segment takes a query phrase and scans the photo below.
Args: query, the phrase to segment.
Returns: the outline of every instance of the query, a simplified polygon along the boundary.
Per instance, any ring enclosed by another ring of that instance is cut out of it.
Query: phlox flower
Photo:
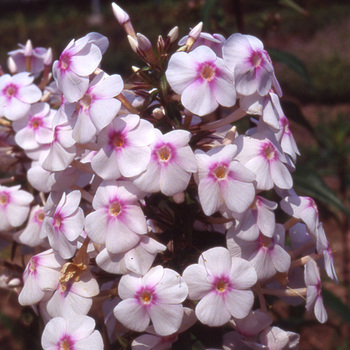
[[[139,192],[135,186],[129,182],[119,182],[110,180],[102,183],[98,188],[94,197],[92,204],[95,211],[87,215],[85,222],[85,231],[92,241],[98,244],[104,244],[109,252],[114,254],[123,253],[134,247],[140,240],[140,235],[148,233],[146,219],[138,202],[137,192]]]
[[[54,134],[52,130],[52,120],[54,115],[56,111],[50,109],[49,104],[45,103],[37,103],[33,104],[27,114],[20,119],[13,122],[13,129],[16,131],[15,140],[18,145],[25,150],[33,150],[39,147],[44,144],[50,144],[53,140]]]
[[[254,36],[248,35],[243,35],[239,33],[235,33],[228,38],[223,47],[223,59],[228,68],[234,73],[234,77],[237,93],[245,96],[254,94],[256,92],[262,96],[267,95],[269,91],[273,85],[280,96],[281,94],[281,89],[275,77],[273,68],[270,57],[264,49],[262,42]]]
[[[55,350],[59,349],[70,350],[103,350],[104,348],[102,336],[95,328],[95,321],[93,318],[86,316],[74,316],[76,317],[68,318],[56,317],[49,321],[45,327],[42,336],[41,343],[44,350]]]
[[[179,274],[175,271],[158,265],[149,270],[144,276],[129,274],[122,276],[118,286],[118,294],[123,300],[114,308],[114,315],[123,325],[132,330],[140,332],[145,331],[151,320],[156,333],[162,336],[170,335],[178,331],[182,321],[184,312],[183,307],[181,303],[186,299],[188,292],[187,285]]]
[[[105,248],[100,251],[96,258],[96,262],[98,266],[109,273],[120,274],[125,274],[131,272],[142,275],[146,274],[152,265],[155,259],[157,254],[166,250],[166,246],[145,235],[142,235],[139,242],[132,248],[124,253],[114,254],[110,252]]]
[[[227,246],[232,256],[241,257],[251,262],[256,271],[259,281],[264,281],[273,276],[278,272],[284,273],[289,270],[291,262],[291,256],[284,250],[285,232],[283,226],[280,224],[276,224],[274,234],[270,239],[260,233],[256,240],[248,241],[242,239],[237,236],[233,228],[229,229],[227,235]]]
[[[196,172],[197,168],[194,154],[188,143],[189,143],[191,135],[188,131],[182,130],[173,130],[163,135],[158,129],[155,129],[155,140],[151,146],[151,157],[146,169],[143,173],[133,180],[133,183],[143,191],[148,192],[156,192],[160,191],[168,196],[172,196],[186,189],[190,180],[192,173]]]
[[[76,41],[73,39],[64,50],[61,55],[60,58],[53,63],[53,75],[58,87],[63,93],[67,102],[75,102],[83,97],[88,88],[89,82],[89,75],[93,73],[101,62],[102,56],[108,45],[108,39],[101,35],[96,33],[90,33]]]
[[[116,74],[109,76],[103,72],[101,72],[92,80],[84,96],[78,101],[77,109],[72,118],[71,123],[74,124],[72,137],[78,142],[83,144],[88,142],[114,119],[118,112],[121,106],[121,102],[113,97],[119,95],[123,88],[123,82],[120,76]]]
[[[42,244],[44,240],[40,238],[40,233],[45,215],[43,208],[36,204],[31,210],[29,217],[28,222],[24,230],[20,231],[16,236],[17,241],[28,246],[35,247]]]
[[[313,311],[317,319],[320,323],[325,323],[328,318],[326,310],[323,303],[322,293],[322,288],[320,274],[317,264],[312,258],[306,263],[304,273],[305,283],[307,287],[306,304],[306,310],[309,312]]]
[[[210,326],[221,326],[228,322],[232,316],[240,319],[246,317],[249,313],[252,307],[254,300],[254,295],[250,288],[257,282],[257,276],[254,268],[251,263],[241,258],[231,257],[229,252],[226,248],[220,247],[216,247],[208,250],[201,254],[198,264],[189,265],[184,271],[183,276],[189,288],[189,299],[194,300],[200,300],[196,307],[195,312],[197,317],[201,322]]]
[[[288,331],[283,330],[278,327],[274,326],[275,327],[269,327],[262,331],[259,338],[263,348],[266,348],[270,350],[297,350],[299,345],[300,335],[296,333]]]
[[[44,208],[46,214],[40,236],[42,238],[48,237],[49,242],[51,247],[61,255],[64,259],[68,259],[72,257],[77,249],[77,239],[83,231],[84,219],[84,215],[83,211],[79,206],[81,198],[81,195],[79,191],[73,191],[68,194],[64,193],[60,196],[60,194],[56,192],[51,193]]]
[[[264,235],[268,237],[272,237],[274,233],[275,229],[275,216],[274,211],[277,207],[277,203],[272,202],[260,196],[256,196],[253,202],[248,209],[241,213],[232,213],[232,215],[236,220],[236,225],[234,229],[235,233],[239,237],[245,240],[254,240],[258,238],[260,232]]]
[[[256,177],[256,186],[258,190],[267,190],[272,189],[275,185],[280,188],[285,189],[290,189],[293,185],[293,181],[291,175],[286,166],[287,160],[280,147],[272,134],[263,132],[258,132],[250,137],[243,135],[238,136],[235,141],[239,151],[236,157],[245,167],[255,173]]]
[[[42,302],[42,306],[50,317],[63,317],[72,319],[80,315],[86,315],[89,311],[93,303],[92,298],[99,293],[99,287],[97,281],[92,275],[89,269],[81,274],[78,279],[72,279],[68,281],[64,281],[60,279],[54,292]]]
[[[289,155],[292,159],[295,164],[297,156],[301,154],[300,153],[297,146],[292,133],[289,127],[289,122],[286,116],[283,115],[283,116],[279,119],[280,129],[276,136],[278,141],[280,142],[283,152]]]
[[[8,119],[13,121],[21,118],[29,111],[31,104],[32,104],[40,100],[42,93],[40,89],[36,85],[32,84],[34,79],[28,72],[22,72],[12,76],[5,74],[0,77],[0,116],[4,116]]]
[[[234,105],[236,101],[236,94],[234,86],[232,73],[225,66],[222,59],[216,56],[213,50],[206,46],[201,45],[189,53],[181,52],[177,52],[171,56],[166,73],[166,77],[171,87],[176,93],[181,95],[181,101],[183,106],[195,114],[202,116],[210,113],[217,109],[219,105],[230,107]]]
[[[43,252],[32,257],[29,261],[23,274],[24,285],[19,295],[19,303],[22,305],[33,305],[41,301],[44,297],[46,292],[53,291],[57,288],[61,274],[60,271],[65,261],[56,253],[51,249]]]
[[[23,190],[20,190],[20,185],[10,187],[2,186],[0,184],[0,231],[4,231],[11,227],[19,227],[24,223],[28,216],[30,208],[29,205],[33,200],[34,198],[31,194]]]
[[[98,175],[105,180],[110,180],[117,179],[122,176],[127,177],[136,176],[145,170],[150,159],[151,153],[149,146],[154,140],[154,128],[151,123],[134,114],[129,114],[124,116],[120,116],[116,118],[105,128],[99,133],[98,140],[98,144],[101,148],[92,159],[91,166]]]
[[[198,167],[198,172],[194,178],[198,184],[198,189],[199,199],[203,210],[206,215],[211,215],[218,210],[225,204],[229,210],[239,213],[244,212],[253,202],[255,195],[255,189],[253,183],[255,179],[255,175],[241,164],[234,158],[237,152],[237,147],[234,145],[226,145],[213,148],[206,153],[200,150],[195,151]]]

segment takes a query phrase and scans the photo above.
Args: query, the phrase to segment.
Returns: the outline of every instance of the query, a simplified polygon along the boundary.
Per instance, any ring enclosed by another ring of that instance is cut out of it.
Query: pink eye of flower
[[[215,290],[219,293],[224,293],[231,287],[230,282],[228,278],[229,277],[223,276],[216,279],[215,278],[214,284]]]
[[[82,107],[83,110],[85,110],[89,109],[90,106],[92,101],[92,97],[90,95],[86,94],[79,102],[81,107]]]
[[[62,54],[59,60],[59,67],[62,69],[66,70],[69,66],[70,62],[70,58],[67,54],[63,54],[63,56]]]
[[[36,215],[36,219],[39,221],[43,221],[45,217],[45,213],[42,211],[38,212]]]
[[[36,259],[32,258],[30,262],[29,268],[29,272],[32,274],[34,274],[36,269]]]
[[[32,118],[30,122],[30,126],[34,129],[36,129],[42,125],[42,122],[40,118]]]
[[[171,150],[168,146],[164,146],[157,150],[158,157],[160,161],[164,162],[168,161],[171,157]]]
[[[119,148],[123,146],[125,142],[125,141],[121,134],[117,133],[119,134],[115,134],[111,139],[111,141],[112,145],[116,148]]]
[[[58,228],[61,226],[62,222],[62,218],[60,214],[56,214],[58,215],[55,215],[54,220],[54,225],[57,229]]]
[[[59,346],[59,350],[72,350],[74,349],[74,345],[70,338],[67,336],[64,337],[64,338],[60,340],[58,344]]]
[[[8,196],[4,193],[0,195],[0,205],[5,205],[8,201]]]
[[[261,66],[262,60],[262,56],[260,52],[254,52],[251,57],[250,59],[252,64],[254,67],[258,67]]]
[[[208,64],[204,64],[206,65],[203,65],[200,73],[202,77],[208,81],[210,81],[214,79],[215,77],[215,69],[210,65]]]
[[[274,146],[271,144],[269,143],[265,145],[263,150],[265,158],[269,160],[271,160],[275,158],[276,154]]]
[[[17,90],[16,86],[15,86],[12,84],[9,85],[4,89],[7,96],[10,97],[14,96],[16,94]]]
[[[143,304],[147,304],[151,303],[153,296],[152,298],[152,293],[148,291],[144,291],[140,296],[140,300]]]
[[[121,205],[120,207],[119,203],[116,202],[112,203],[109,207],[109,213],[113,216],[118,216],[120,214],[121,210]]]
[[[228,171],[227,167],[223,165],[218,166],[216,169],[215,169],[213,173],[214,173],[215,177],[219,180],[225,179]]]

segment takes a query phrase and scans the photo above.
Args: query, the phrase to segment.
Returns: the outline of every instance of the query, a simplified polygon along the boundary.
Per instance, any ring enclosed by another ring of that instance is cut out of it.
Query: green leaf
[[[217,1],[218,0],[206,0],[205,3],[201,9],[201,18],[203,18],[204,29],[208,31],[209,29],[209,23],[210,17],[212,10],[215,5]]]
[[[324,302],[325,305],[332,310],[343,319],[346,323],[350,324],[350,307],[341,301],[342,300],[328,290],[327,289],[323,289],[322,291],[322,295]]]
[[[279,4],[290,8],[296,11],[297,12],[301,13],[303,15],[308,15],[309,13],[299,5],[292,0],[280,0],[279,3]]]
[[[267,50],[272,60],[278,62],[285,64],[286,66],[296,73],[302,78],[309,84],[311,85],[311,83],[306,67],[302,61],[294,55],[288,52],[281,50],[273,48],[268,48]]]
[[[350,215],[350,212],[340,199],[337,196],[328,186],[323,180],[317,172],[306,166],[300,167],[300,165],[296,172],[293,175],[295,186],[306,195],[318,200],[325,204],[326,206],[330,206],[337,210],[341,211],[347,215]]]

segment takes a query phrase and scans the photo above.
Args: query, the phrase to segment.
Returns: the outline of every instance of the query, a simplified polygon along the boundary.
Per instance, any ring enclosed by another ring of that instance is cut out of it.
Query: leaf
[[[218,0],[206,0],[201,10],[201,16],[203,19],[204,26],[205,30],[209,30],[209,23],[210,17],[212,10],[215,5],[217,1]]]
[[[322,295],[325,305],[332,310],[343,319],[346,323],[350,324],[350,307],[341,301],[341,299],[339,298],[334,294],[328,290],[324,288],[322,291]]]
[[[304,9],[299,5],[292,0],[280,0],[279,3],[279,4],[290,8],[302,14],[303,15],[309,15],[308,11],[307,11]]]
[[[285,65],[297,74],[302,78],[310,85],[311,85],[311,83],[306,67],[302,61],[294,55],[288,52],[281,50],[273,48],[272,48],[267,49],[267,50],[272,60],[275,61],[282,63]]]
[[[327,206],[330,206],[336,209],[341,211],[347,215],[350,215],[350,212],[340,199],[337,196],[328,186],[323,180],[317,172],[306,166],[298,168],[296,172],[293,175],[295,186],[303,192],[304,194],[320,201]]]

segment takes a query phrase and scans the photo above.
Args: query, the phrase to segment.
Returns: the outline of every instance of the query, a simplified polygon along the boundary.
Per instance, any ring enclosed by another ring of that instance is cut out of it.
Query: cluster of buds
[[[144,35],[135,32],[128,14],[113,2],[112,7],[117,20],[125,28],[132,50],[146,62],[143,68],[133,67],[134,74],[125,84],[119,74],[109,75],[99,67],[108,45],[108,38],[93,32],[77,40],[72,40],[53,64],[51,49],[33,48],[31,42],[9,54],[8,66],[10,73],[0,75],[0,148],[2,172],[7,168],[10,176],[0,179],[0,230],[3,238],[15,241],[33,253],[23,273],[23,283],[6,271],[6,287],[14,286],[19,294],[19,304],[33,306],[46,325],[42,337],[43,349],[103,349],[105,342],[127,344],[133,349],[171,349],[183,334],[191,334],[193,324],[223,328],[223,339],[216,339],[217,347],[225,349],[297,349],[300,335],[274,326],[266,299],[273,305],[273,299],[282,298],[291,305],[306,302],[306,308],[323,324],[327,319],[321,293],[320,267],[336,282],[332,252],[319,219],[317,207],[313,199],[299,196],[294,190],[292,176],[299,153],[279,100],[282,94],[271,60],[261,41],[255,37],[236,33],[226,39],[221,35],[202,32],[201,22],[177,43],[177,26],[164,38],[159,36],[155,47]],[[250,115],[251,122],[249,130],[239,130],[233,123]],[[104,323],[90,311],[93,305],[104,313]]]

